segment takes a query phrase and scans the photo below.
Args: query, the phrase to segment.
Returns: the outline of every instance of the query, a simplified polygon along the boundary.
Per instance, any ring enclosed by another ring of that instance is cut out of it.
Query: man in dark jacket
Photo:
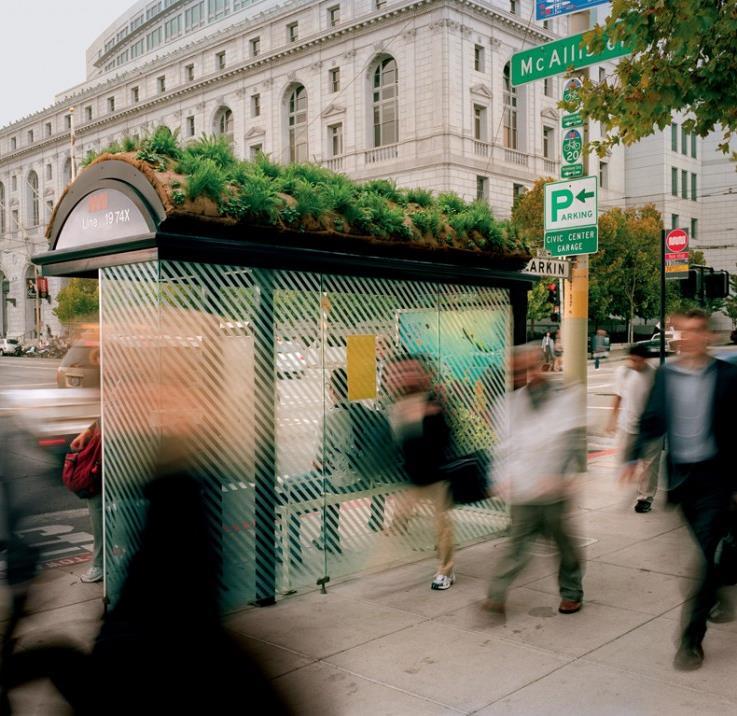
[[[674,662],[676,669],[687,670],[700,668],[704,658],[702,645],[710,613],[718,603],[718,592],[721,585],[715,558],[716,550],[725,531],[729,510],[737,490],[735,462],[737,386],[737,366],[712,358],[707,351],[711,337],[706,314],[695,309],[682,316],[680,354],[676,360],[660,368],[640,421],[639,435],[633,446],[623,473],[624,479],[632,479],[637,461],[644,453],[648,442],[665,435],[667,444],[668,501],[679,506],[699,547],[703,559],[700,584]]]

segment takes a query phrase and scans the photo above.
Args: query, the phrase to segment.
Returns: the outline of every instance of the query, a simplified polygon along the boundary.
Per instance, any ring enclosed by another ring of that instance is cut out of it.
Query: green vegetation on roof
[[[163,126],[144,139],[126,138],[103,149],[99,154],[135,153],[135,158],[151,166],[158,173],[170,172],[168,183],[172,204],[183,212],[201,197],[215,202],[219,215],[240,221],[296,231],[327,233],[395,241],[431,248],[453,248],[499,255],[528,254],[527,248],[507,221],[496,219],[485,202],[466,202],[456,194],[444,193],[436,196],[424,189],[402,189],[389,179],[377,179],[361,183],[314,164],[277,164],[261,153],[254,161],[237,160],[226,137],[206,136],[183,145],[175,133]],[[85,166],[99,156],[91,153],[85,157]]]

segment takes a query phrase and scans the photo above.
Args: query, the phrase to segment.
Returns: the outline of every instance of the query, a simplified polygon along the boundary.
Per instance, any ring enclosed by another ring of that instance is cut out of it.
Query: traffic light
[[[704,274],[704,288],[706,299],[715,299],[726,298],[729,294],[729,272],[720,270]]]
[[[692,299],[700,298],[702,291],[702,287],[703,273],[701,269],[690,268],[688,272],[688,278],[679,281],[681,293],[682,297]]]
[[[558,323],[560,320],[558,291],[558,285],[556,282],[552,282],[547,285],[548,293],[548,302],[554,307],[550,317],[551,322]]]
[[[548,302],[554,306],[558,306],[558,287],[556,283],[552,282],[547,285],[548,293]]]

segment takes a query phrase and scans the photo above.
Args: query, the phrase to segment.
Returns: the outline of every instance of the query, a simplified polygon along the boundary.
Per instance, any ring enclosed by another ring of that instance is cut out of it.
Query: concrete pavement
[[[663,714],[729,714],[737,711],[737,624],[711,625],[705,642],[706,660],[702,669],[692,673],[675,672],[671,666],[682,605],[694,587],[692,565],[696,552],[677,514],[665,508],[659,495],[652,513],[641,515],[632,512],[632,494],[616,485],[614,457],[606,454],[593,459],[573,502],[571,516],[586,556],[585,606],[578,615],[557,614],[556,567],[547,543],[539,543],[532,563],[510,592],[506,625],[494,625],[478,609],[503,540],[483,543],[458,551],[456,585],[444,593],[429,590],[433,559],[330,585],[325,596],[316,591],[283,599],[273,608],[244,610],[227,618],[227,627],[260,656],[267,671],[293,703],[297,714],[398,714]],[[65,634],[88,643],[96,631],[101,611],[99,586],[79,584],[82,565],[43,572],[33,604],[34,614],[22,626],[22,640],[31,644]],[[66,713],[52,689],[35,685],[16,695],[20,715]]]

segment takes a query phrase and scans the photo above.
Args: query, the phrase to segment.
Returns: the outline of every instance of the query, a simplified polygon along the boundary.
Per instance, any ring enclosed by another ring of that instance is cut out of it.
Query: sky
[[[135,4],[135,0],[0,0],[0,65],[3,69],[0,106],[0,127],[51,104],[56,94],[83,81],[85,77],[85,52],[87,47],[119,16]]]

